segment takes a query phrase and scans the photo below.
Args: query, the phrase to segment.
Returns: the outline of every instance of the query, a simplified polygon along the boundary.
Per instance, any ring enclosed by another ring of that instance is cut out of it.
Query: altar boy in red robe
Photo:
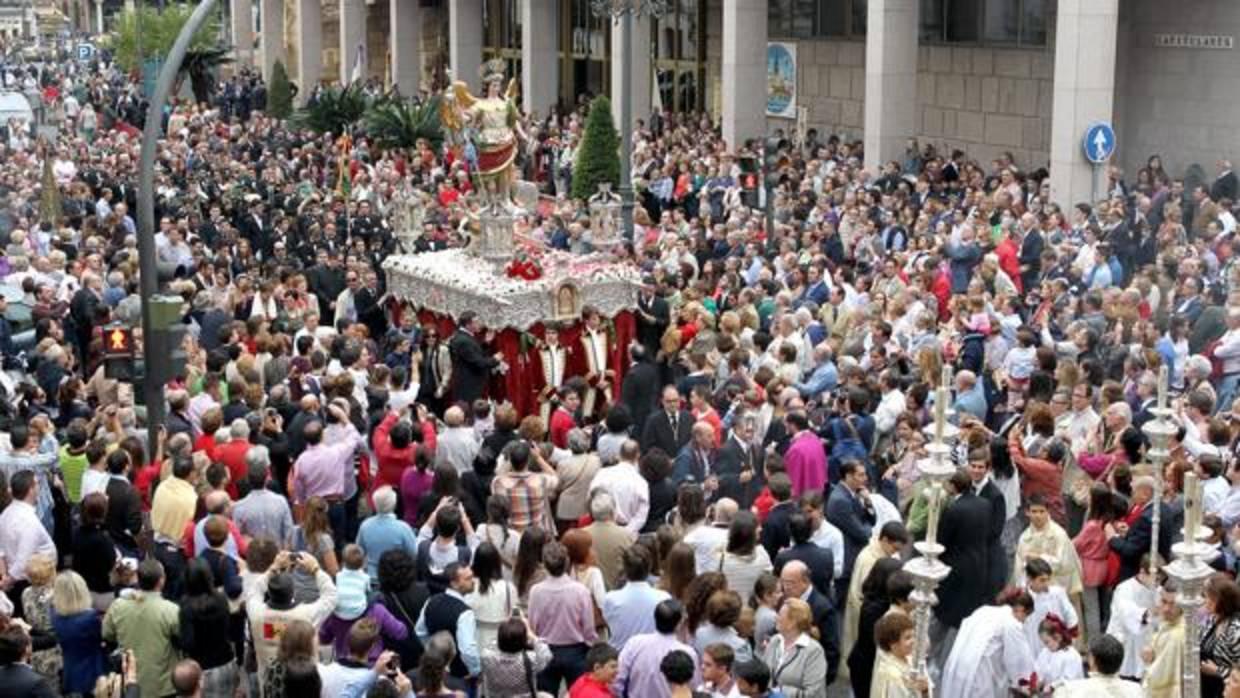
[[[602,317],[597,309],[587,306],[581,311],[586,325],[582,328],[580,341],[585,365],[585,379],[588,387],[583,398],[582,414],[585,419],[593,417],[601,418],[612,399],[615,376],[614,363],[615,353],[611,338],[602,323]]]
[[[531,375],[530,384],[534,393],[535,400],[539,406],[539,413],[545,423],[549,423],[552,409],[551,403],[559,390],[569,378],[576,374],[571,363],[573,359],[568,348],[560,343],[559,325],[549,324],[545,328],[543,341],[536,354],[536,360],[530,363]]]

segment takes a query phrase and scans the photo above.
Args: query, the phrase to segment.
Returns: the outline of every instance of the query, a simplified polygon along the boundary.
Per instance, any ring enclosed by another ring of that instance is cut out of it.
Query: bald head
[[[173,670],[172,681],[177,696],[187,698],[201,696],[201,684],[202,670],[199,664],[191,659],[184,659],[177,663]]]
[[[784,592],[788,597],[801,598],[810,587],[810,570],[804,563],[798,560],[794,560],[786,563],[780,573],[780,581]]]
[[[225,514],[230,503],[230,499],[226,491],[220,490],[209,491],[204,498],[204,507],[209,514]]]

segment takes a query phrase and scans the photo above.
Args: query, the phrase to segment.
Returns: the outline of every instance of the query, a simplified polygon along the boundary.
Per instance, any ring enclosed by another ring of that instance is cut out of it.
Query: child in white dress
[[[1039,635],[1042,646],[1035,660],[1036,682],[1033,695],[1042,696],[1051,696],[1059,685],[1068,680],[1084,678],[1084,673],[1082,657],[1072,645],[1073,633],[1057,615],[1050,614],[1039,625]]]

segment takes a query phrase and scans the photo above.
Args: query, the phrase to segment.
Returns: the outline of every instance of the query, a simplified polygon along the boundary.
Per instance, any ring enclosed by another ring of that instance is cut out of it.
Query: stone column
[[[632,98],[631,114],[634,125],[639,118],[648,124],[652,106],[652,54],[651,37],[652,33],[650,19],[644,16],[632,18],[632,46],[625,47],[622,38],[622,20],[611,21],[611,33],[610,88],[613,116],[617,128],[621,128],[621,101]],[[628,62],[631,70],[632,94],[628,95],[622,94],[622,71],[624,62]]]
[[[479,70],[481,66],[483,40],[482,29],[482,0],[449,0],[449,58],[453,81],[464,81],[475,94],[480,88]]]
[[[252,65],[252,53],[254,37],[252,0],[231,0],[230,10],[232,41],[237,61],[239,67]]]
[[[762,137],[766,134],[766,104],[767,0],[723,0],[722,80],[722,135],[730,150],[736,150],[747,138]]]
[[[287,60],[284,25],[284,0],[260,0],[260,23],[262,28],[260,42],[260,63],[263,79],[269,83],[275,62],[280,61],[284,63],[287,71]]]
[[[1093,165],[1087,161],[1081,147],[1086,128],[1093,122],[1113,120],[1119,0],[1059,0],[1055,39],[1055,53],[1050,161],[1052,198],[1067,207],[1090,199],[1094,176]]]
[[[340,56],[339,63],[341,84],[346,85],[351,82],[355,67],[359,60],[359,48],[364,46],[366,39],[366,7],[365,0],[339,0],[339,24]],[[361,48],[360,57],[363,62],[361,69],[361,78],[365,79],[367,72],[367,65],[371,58],[366,52],[365,48]]]
[[[104,34],[104,15],[103,0],[95,0],[94,4],[95,28],[98,34]]]
[[[876,173],[884,162],[899,158],[905,149],[906,140],[916,134],[918,125],[917,112],[918,0],[869,0],[867,19],[865,104],[864,123],[865,168]]]
[[[559,13],[557,0],[525,0],[520,4],[522,16],[522,110],[528,112],[535,112],[541,117],[546,116],[557,101],[559,82]]]
[[[421,73],[422,13],[419,0],[389,0],[390,10],[390,43],[392,81],[399,88],[400,94],[411,97],[417,95]]]
[[[297,24],[298,44],[296,72],[299,90],[296,101],[299,106],[304,106],[311,94],[322,79],[322,10],[320,0],[297,0]]]

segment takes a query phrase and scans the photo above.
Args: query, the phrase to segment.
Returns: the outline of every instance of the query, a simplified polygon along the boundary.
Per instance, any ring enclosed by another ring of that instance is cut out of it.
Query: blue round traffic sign
[[[1098,122],[1091,125],[1086,129],[1082,145],[1087,160],[1096,164],[1104,163],[1109,160],[1116,148],[1116,138],[1114,128],[1108,122]]]

